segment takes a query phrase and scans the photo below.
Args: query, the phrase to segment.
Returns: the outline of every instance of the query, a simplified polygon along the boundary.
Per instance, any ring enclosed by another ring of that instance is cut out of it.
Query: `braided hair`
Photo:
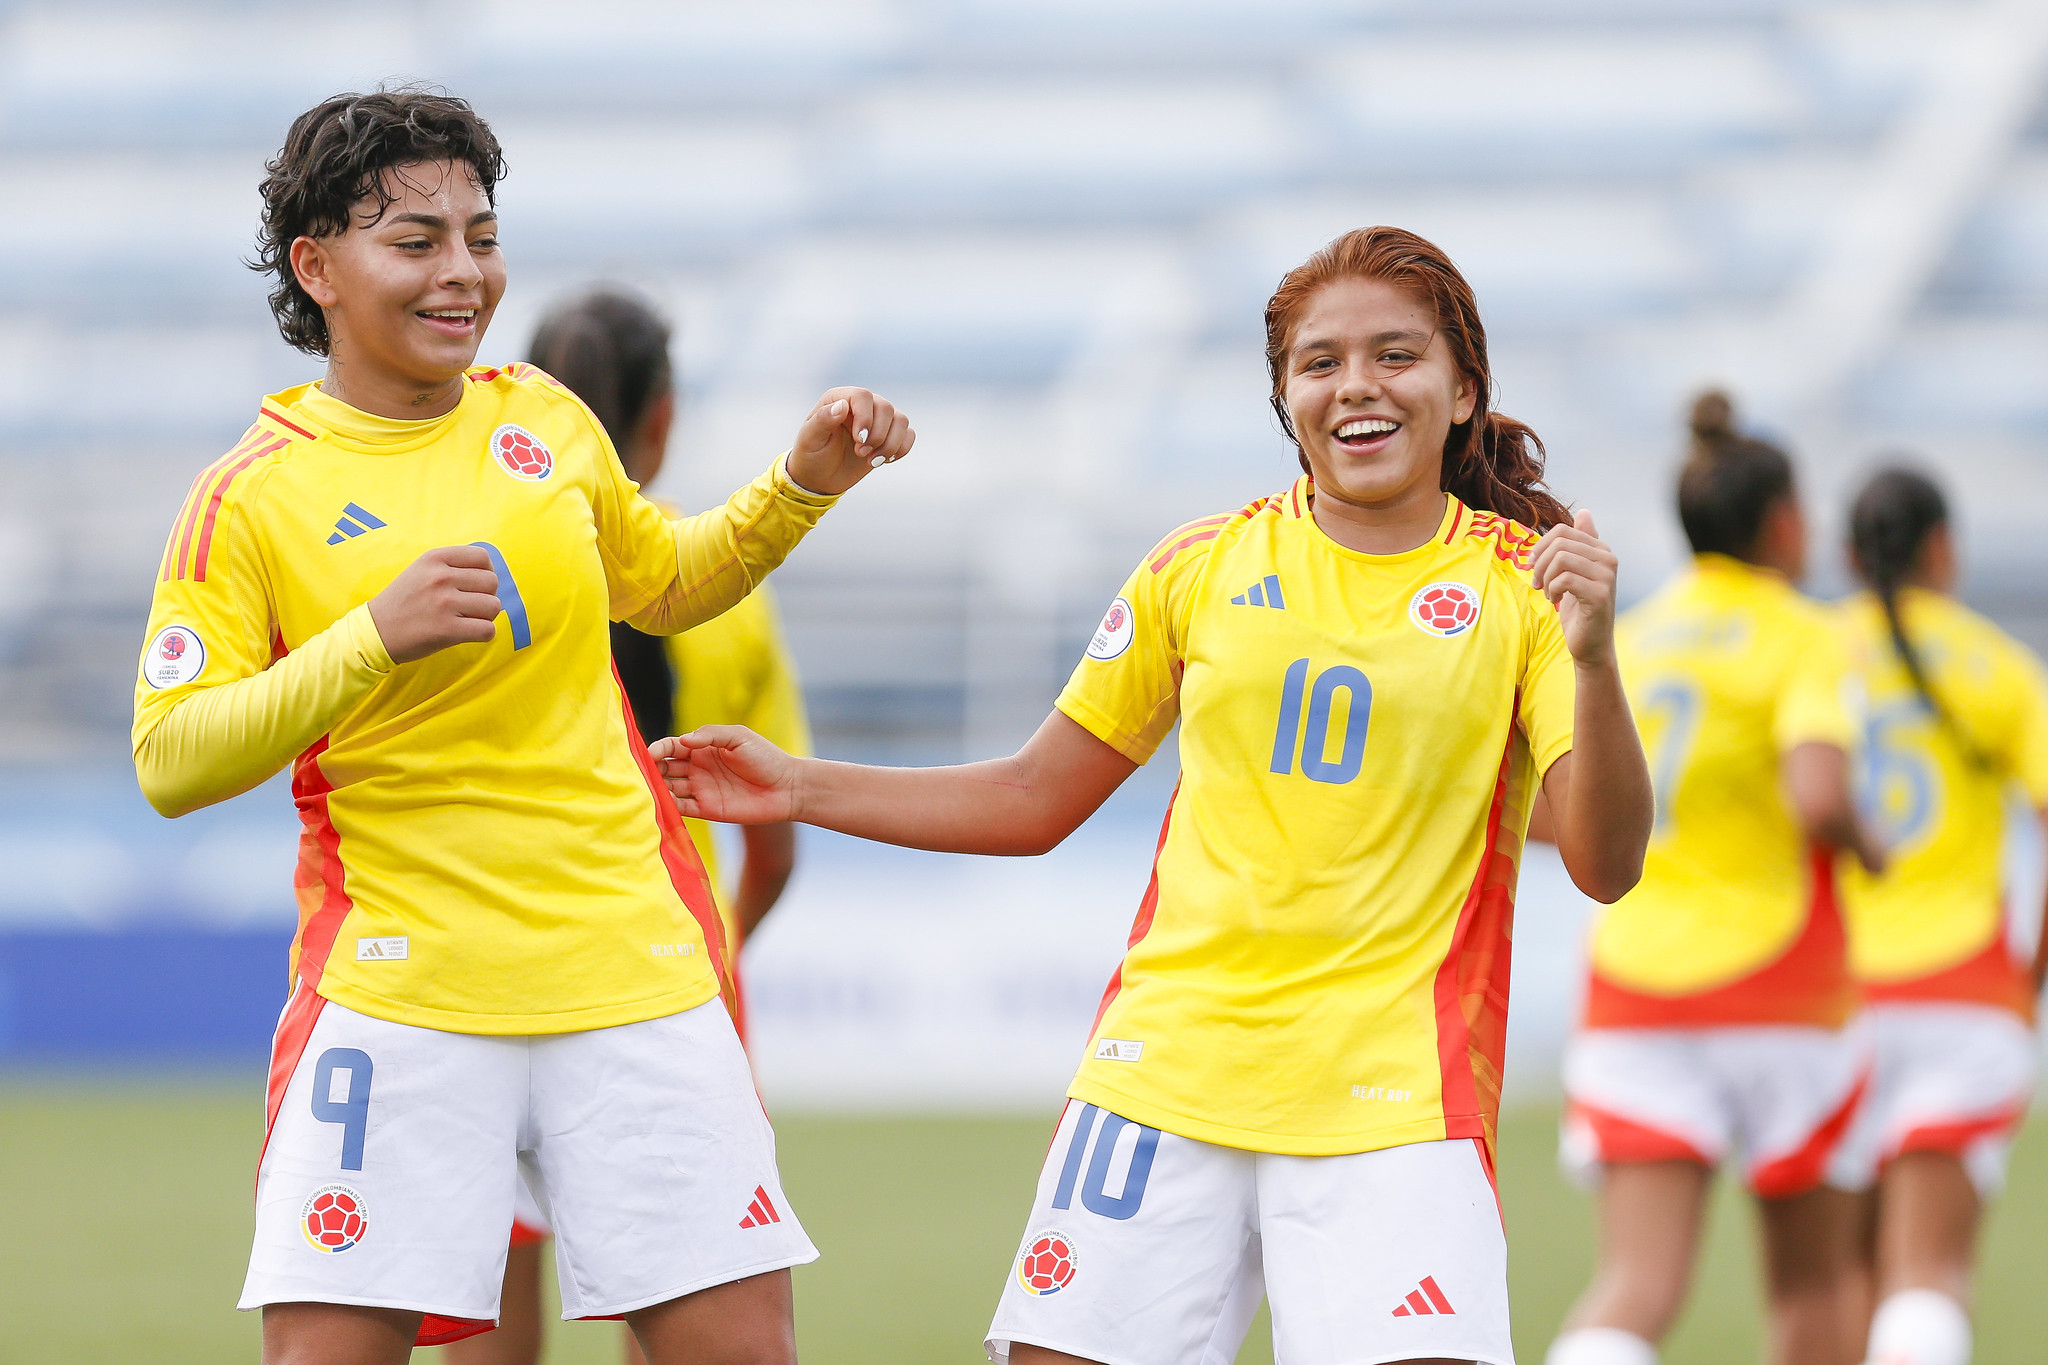
[[[1938,486],[1928,476],[1902,466],[1889,466],[1870,476],[1852,503],[1850,515],[1850,551],[1855,570],[1880,601],[1894,651],[1923,704],[1959,742],[1970,761],[1980,765],[1988,761],[1935,691],[1921,652],[1905,631],[1899,605],[1900,590],[1923,565],[1927,542],[1935,531],[1950,524],[1946,501]]]

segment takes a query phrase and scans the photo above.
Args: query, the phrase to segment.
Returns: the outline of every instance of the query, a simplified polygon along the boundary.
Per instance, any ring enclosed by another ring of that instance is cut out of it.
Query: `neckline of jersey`
[[[446,414],[428,419],[394,419],[368,413],[324,392],[316,382],[273,398],[279,406],[297,410],[316,424],[325,434],[351,450],[369,454],[390,455],[408,453],[431,443],[447,432],[459,418],[469,400],[470,384],[465,380],[457,405]]]
[[[1317,522],[1313,510],[1313,479],[1304,474],[1298,481],[1302,496],[1303,514],[1301,519],[1310,525],[1312,537],[1329,551],[1343,558],[1367,565],[1394,565],[1428,554],[1448,543],[1452,529],[1466,509],[1455,495],[1445,492],[1445,510],[1434,532],[1420,544],[1408,550],[1389,554],[1375,554],[1354,550],[1335,541]]]

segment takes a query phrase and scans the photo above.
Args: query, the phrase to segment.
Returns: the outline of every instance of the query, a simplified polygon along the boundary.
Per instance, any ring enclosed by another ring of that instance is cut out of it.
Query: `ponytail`
[[[1931,533],[1949,523],[1946,500],[1933,480],[1911,469],[1895,466],[1878,471],[1865,484],[1852,503],[1850,518],[1850,547],[1853,566],[1879,600],[1888,628],[1892,647],[1923,704],[1953,734],[1972,763],[1983,767],[1989,762],[1934,690],[1923,656],[1905,631],[1899,605],[1900,590],[1921,565]]]
[[[1474,509],[1513,519],[1540,531],[1571,520],[1568,509],[1543,484],[1546,450],[1531,427],[1491,410],[1492,382],[1484,330],[1471,286],[1440,248],[1415,234],[1390,226],[1356,229],[1335,239],[1285,276],[1265,307],[1266,355],[1271,383],[1270,401],[1289,440],[1295,444],[1304,472],[1310,470],[1284,399],[1285,358],[1295,317],[1319,288],[1343,278],[1384,281],[1431,305],[1457,370],[1474,385],[1477,397],[1471,418],[1452,427],[1444,448],[1440,487]]]
[[[1689,419],[1690,449],[1678,481],[1678,512],[1694,554],[1716,553],[1747,561],[1753,560],[1765,520],[1772,508],[1795,491],[1791,461],[1783,450],[1767,442],[1742,434],[1737,427],[1733,400],[1722,390],[1707,390],[1695,399]]]

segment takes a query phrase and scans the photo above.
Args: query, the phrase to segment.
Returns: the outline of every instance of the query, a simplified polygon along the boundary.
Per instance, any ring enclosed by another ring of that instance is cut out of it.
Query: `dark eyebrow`
[[[414,224],[437,229],[446,229],[449,220],[439,215],[414,211],[397,215],[388,220],[391,224]],[[473,215],[469,220],[468,227],[474,227],[482,223],[498,221],[494,211],[486,210]]]

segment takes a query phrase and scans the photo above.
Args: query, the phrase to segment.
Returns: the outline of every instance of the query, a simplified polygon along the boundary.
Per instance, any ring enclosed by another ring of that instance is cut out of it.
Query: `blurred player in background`
[[[249,790],[290,762],[303,823],[291,994],[276,1035],[245,1308],[262,1307],[266,1362],[399,1363],[414,1346],[488,1330],[497,1313],[514,1198],[523,1165],[551,1204],[573,1316],[625,1315],[654,1362],[795,1360],[788,1267],[816,1256],[780,1193],[773,1142],[722,996],[724,935],[699,862],[611,677],[608,616],[668,634],[708,620],[745,596],[854,482],[911,446],[909,423],[866,390],[832,390],[802,423],[791,451],[715,511],[673,521],[637,494],[588,408],[532,367],[471,368],[507,278],[492,195],[504,163],[495,135],[464,101],[410,88],[334,97],[297,118],[264,183],[259,265],[276,278],[270,302],[286,340],[328,362],[323,379],[268,397],[243,442],[200,475],[166,546],[137,685],[134,750],[142,790],[162,813],[178,815]],[[773,1202],[778,1217],[758,1224],[746,1211]]]
[[[1970,1354],[1969,1289],[1981,1204],[2002,1185],[2007,1152],[2028,1105],[2036,1060],[2031,1020],[2046,958],[2038,948],[2031,971],[2008,947],[2001,858],[2006,796],[2016,787],[2036,811],[2048,806],[2048,680],[2033,655],[1987,620],[1953,600],[1959,559],[1945,499],[1929,478],[1904,468],[1872,476],[1852,503],[1850,558],[1866,589],[1841,607],[1861,699],[1863,807],[1889,847],[1890,864],[1881,877],[1847,869],[1843,885],[1853,969],[1863,992],[1875,1064],[1870,1089],[1849,1146],[1877,1184],[1873,1250],[1879,1302],[1867,1351],[1873,1365],[1964,1365]]]
[[[710,724],[744,724],[794,754],[810,753],[810,733],[793,660],[783,641],[770,587],[764,583],[725,613],[680,635],[651,636],[622,621],[610,624],[614,663],[641,734],[659,736]],[[676,412],[668,322],[645,300],[615,289],[596,289],[567,299],[550,310],[536,331],[528,360],[585,401],[615,444],[627,477],[644,489],[661,473]],[[723,920],[737,1022],[744,1024],[741,947],[771,909],[794,871],[796,840],[792,822],[742,826],[744,853],[735,886],[722,883],[716,837],[707,821],[686,820]],[[450,1365],[533,1365],[541,1351],[541,1245],[549,1233],[543,1214],[522,1183],[507,1264],[499,1330],[454,1344],[448,1350]],[[638,1348],[628,1336],[627,1359],[638,1364]]]
[[[978,854],[1041,854],[1069,834],[1154,751],[1179,719],[1182,773],[1124,963],[1111,984],[1045,1165],[1023,1243],[986,1343],[996,1359],[1178,1365],[1231,1361],[1262,1294],[1271,1296],[1277,1358],[1299,1365],[1360,1361],[1511,1360],[1503,1232],[1493,1176],[1513,897],[1528,803],[1540,782],[1554,804],[1565,865],[1587,893],[1611,901],[1635,882],[1652,815],[1651,786],[1611,648],[1615,556],[1542,487],[1542,449],[1528,428],[1491,410],[1486,340],[1469,285],[1434,245],[1383,226],[1346,233],[1284,279],[1265,313],[1272,403],[1300,451],[1304,475],[1282,492],[1172,531],[1129,576],[1046,723],[1014,757],[947,769],[901,770],[793,759],[741,728],[715,727],[654,745],[687,812],[742,822],[796,819],[895,844]]]
[[[1762,1215],[1770,1318],[1768,1359],[1785,1365],[1834,1365],[1855,1360],[1850,1324],[1856,1196],[1824,1185],[1865,1080],[1865,1056],[1844,1027],[1855,1007],[1833,877],[1835,849],[1849,849],[1875,867],[1882,853],[1855,814],[1848,777],[1854,730],[1841,696],[1846,667],[1827,613],[1794,590],[1806,567],[1806,531],[1789,459],[1780,449],[1738,433],[1727,397],[1709,392],[1693,408],[1691,452],[1678,479],[1678,512],[1695,557],[1689,570],[1626,615],[1617,633],[1622,669],[1656,782],[1656,824],[1641,884],[1602,914],[1593,930],[1584,1018],[1565,1053],[1565,1162],[1578,1177],[1599,1183],[1600,1241],[1598,1272],[1549,1352],[1549,1365],[1649,1365],[1687,1296],[1712,1170],[1738,1147]]]

